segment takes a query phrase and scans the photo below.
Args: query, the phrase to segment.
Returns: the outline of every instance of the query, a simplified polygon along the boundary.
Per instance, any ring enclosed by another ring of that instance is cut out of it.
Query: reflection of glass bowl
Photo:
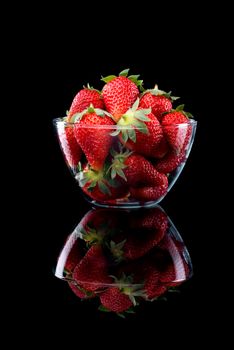
[[[166,292],[174,289],[192,276],[192,266],[189,254],[180,235],[171,221],[160,207],[131,211],[121,209],[117,210],[105,209],[95,209],[88,212],[83,218],[73,232],[68,238],[60,254],[57,264],[55,275],[59,278],[67,281],[73,292],[81,299],[98,298],[102,308],[104,307],[111,311],[119,313],[132,310],[135,305],[144,301],[151,301],[159,298]]]
[[[134,208],[152,206],[160,202],[166,195],[175,183],[181,172],[189,155],[195,136],[197,122],[189,119],[188,123],[180,124],[174,124],[162,126],[163,136],[162,142],[153,147],[148,151],[142,150],[137,140],[147,140],[148,135],[144,134],[144,130],[138,129],[135,142],[130,139],[126,142],[123,141],[123,134],[130,133],[133,131],[129,127],[113,125],[104,125],[84,126],[78,122],[74,123],[68,123],[61,119],[55,119],[54,124],[56,128],[62,150],[67,164],[71,170],[73,175],[77,181],[86,199],[96,205],[104,207],[111,207]],[[77,132],[84,134],[86,152],[83,152],[77,141]],[[106,150],[104,153],[100,146],[100,142],[96,145],[96,139],[102,140],[102,143],[106,145]],[[169,135],[171,140],[166,139],[165,135]]]

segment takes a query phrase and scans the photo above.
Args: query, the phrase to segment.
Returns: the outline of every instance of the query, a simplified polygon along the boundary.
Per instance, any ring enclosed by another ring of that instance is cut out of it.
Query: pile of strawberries
[[[166,215],[159,207],[145,211],[130,212],[124,211],[113,211],[106,209],[91,210],[82,220],[75,231],[65,244],[70,247],[65,258],[63,274],[73,292],[81,299],[98,298],[100,303],[100,311],[110,311],[120,314],[133,312],[133,308],[143,300],[152,301],[159,298],[162,294],[180,284],[190,276],[191,268],[185,260],[183,252],[185,248],[183,242],[175,238],[170,230],[170,224]],[[60,254],[64,256],[64,251]]]
[[[168,177],[185,159],[191,137],[192,129],[189,120],[191,114],[184,111],[184,104],[173,109],[172,102],[177,99],[169,93],[159,90],[157,86],[151,90],[144,90],[142,81],[137,74],[128,76],[128,69],[120,73],[118,77],[112,75],[102,79],[105,83],[101,92],[89,86],[81,90],[75,97],[65,119],[65,129],[59,129],[60,142],[68,164],[72,169],[83,191],[90,197],[98,201],[109,202],[117,199],[121,201],[135,200],[144,202],[156,200],[165,195],[168,188]]]

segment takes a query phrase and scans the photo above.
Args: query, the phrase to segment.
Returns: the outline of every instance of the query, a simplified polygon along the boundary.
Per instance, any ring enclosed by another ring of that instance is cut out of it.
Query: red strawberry
[[[150,186],[136,187],[137,188],[132,187],[131,186],[130,191],[132,198],[136,199],[140,201],[153,201],[158,199],[166,194],[168,187],[168,180],[166,175],[162,174],[159,173],[158,180],[158,182],[160,178],[160,182],[159,184],[154,186]]]
[[[110,134],[110,126],[114,125],[114,121],[107,114],[107,112],[98,109],[94,109],[91,105],[86,111],[84,111],[80,114],[78,114],[73,117],[75,122],[74,128],[74,132],[76,139],[83,151],[89,163],[94,170],[100,170],[103,166],[106,158],[109,152],[112,142],[112,137]]]
[[[158,199],[164,195],[166,194],[167,189],[168,185],[163,186],[148,187],[134,188],[130,188],[131,197],[137,200],[142,201],[153,201]]]
[[[168,144],[168,142],[167,142],[165,137],[162,138],[162,139],[155,150],[154,151],[153,158],[157,158],[161,159],[162,158],[169,152],[170,148]]]
[[[116,199],[124,199],[128,193],[127,187],[123,185],[121,185],[117,188],[108,186],[108,182],[103,182],[103,184],[101,190],[97,184],[94,188],[93,187],[90,191],[89,187],[92,183],[87,183],[82,189],[86,195],[90,197],[95,200],[104,202]],[[106,185],[106,188],[104,189],[103,185]]]
[[[172,282],[176,280],[176,274],[174,265],[172,261],[164,267],[163,271],[161,271],[160,276],[160,281],[163,283],[168,283]]]
[[[125,294],[121,292],[119,288],[115,287],[110,287],[104,292],[100,295],[100,300],[103,306],[109,310],[114,312],[119,313],[123,312],[129,309],[133,304],[128,295]]]
[[[160,124],[157,118],[151,113],[151,109],[147,109],[139,108],[139,100],[138,98],[131,108],[124,114],[121,117],[117,123],[118,127],[116,131],[112,133],[112,136],[119,136],[121,143],[128,148],[141,154],[146,156],[153,157],[154,153],[163,137],[163,132]]]
[[[124,169],[124,173],[127,179],[128,185],[132,187],[150,186],[154,186],[163,184],[164,186],[165,182],[163,178],[163,175],[158,172],[149,161],[142,156],[137,154],[133,154],[129,156],[128,156],[124,162],[124,165],[127,167]]]
[[[106,173],[106,165],[102,170],[98,171],[92,170],[87,164],[83,171],[77,174],[76,178],[79,182],[79,184],[82,189],[87,195],[95,200],[102,201],[108,201],[113,199],[126,197],[128,193],[128,188],[126,182],[117,175],[115,179],[111,179]]]
[[[162,121],[163,130],[166,137],[172,147],[176,152],[179,156],[185,149],[189,142],[192,130],[192,128],[189,122],[188,116],[191,117],[191,114],[183,111],[184,105],[180,105],[182,106],[178,106],[176,110],[163,116]]]
[[[67,118],[67,124],[65,125],[64,132],[59,133],[60,142],[67,162],[70,167],[76,170],[82,155],[82,150],[77,141],[74,135],[73,124],[69,122],[71,122],[71,118],[75,113],[79,113],[88,108],[92,103],[95,108],[99,108],[103,109],[104,105],[100,92],[91,88],[85,88],[78,93],[75,97],[70,108]]]
[[[131,196],[135,199],[143,201],[150,201],[155,200],[159,198],[166,193],[168,186],[168,180],[166,175],[160,173],[155,169],[151,163],[142,156],[135,154],[130,155],[125,153],[121,153],[114,156],[113,161],[112,159],[111,174],[113,179],[117,174],[125,179],[130,187]]]
[[[93,245],[88,251],[84,257],[74,270],[73,275],[73,279],[83,288],[88,291],[95,291],[106,286],[108,284],[112,282],[112,279],[108,275],[108,263],[103,253],[101,246],[97,245]]]
[[[161,121],[163,113],[168,112],[172,109],[172,104],[170,98],[167,97],[163,95],[159,95],[158,92],[160,90],[150,90],[150,92],[146,92],[142,97],[140,101],[140,106],[144,108],[152,108],[152,113],[157,117],[159,121]],[[165,95],[169,96],[168,94]]]
[[[150,110],[145,110],[141,108],[138,108],[139,100],[137,100],[132,109],[131,109],[125,114],[121,117],[118,123],[119,126],[129,127],[129,131],[125,129],[120,131],[120,139],[123,144],[129,149],[145,156],[153,157],[163,137],[163,132],[160,124],[158,120]]]
[[[76,170],[82,155],[82,151],[75,138],[73,131],[73,125],[68,123],[69,124],[63,123],[58,123],[57,126],[58,134],[60,142],[61,147],[67,163],[74,170]]]
[[[73,101],[69,111],[69,118],[71,118],[74,114],[79,113],[83,111],[88,108],[91,104],[96,108],[104,109],[104,103],[100,92],[94,89],[89,87],[89,85],[88,84],[88,88],[85,88],[78,92]]]
[[[170,151],[165,157],[161,159],[156,162],[155,167],[157,170],[158,171],[165,174],[169,173],[176,169],[184,160],[185,162],[185,156],[184,152],[179,155],[177,155],[174,151]]]
[[[108,112],[112,114],[116,122],[120,119],[123,114],[131,107],[136,100],[139,95],[139,91],[137,86],[143,83],[137,80],[139,76],[131,76],[127,79],[128,71],[130,70],[126,70],[121,72],[119,77],[114,76],[110,76],[102,79],[106,84],[104,87],[102,92],[105,105]]]

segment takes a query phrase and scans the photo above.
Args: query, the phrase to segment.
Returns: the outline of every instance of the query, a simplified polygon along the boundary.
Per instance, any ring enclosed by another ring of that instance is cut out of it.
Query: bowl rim
[[[117,129],[120,130],[124,130],[132,128],[132,126],[131,125],[121,126],[117,124],[109,125],[87,125],[81,124],[80,126],[81,128],[94,129],[108,129],[113,130]],[[167,125],[161,125],[163,129],[165,127],[170,127],[175,126],[182,127],[186,125],[196,126],[197,125],[197,121],[195,119],[191,119],[187,121],[189,122],[187,123],[174,123]],[[77,122],[68,122],[64,119],[66,118],[55,118],[54,120],[53,118],[53,123],[55,126],[59,123],[64,125],[65,126],[70,126],[79,125],[79,121]],[[137,129],[141,129],[140,127]]]

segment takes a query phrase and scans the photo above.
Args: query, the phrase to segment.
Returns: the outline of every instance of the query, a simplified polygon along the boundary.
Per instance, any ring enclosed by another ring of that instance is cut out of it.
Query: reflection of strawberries
[[[111,283],[112,279],[108,275],[108,262],[103,253],[101,246],[97,245],[93,245],[88,251],[84,257],[74,270],[73,275],[73,279],[83,288],[88,291],[94,291],[104,287],[106,284]]]
[[[99,209],[97,210],[92,210],[87,213],[81,221],[79,225],[79,230],[82,238],[88,245],[99,244],[105,244],[106,241],[110,235],[114,233],[120,224],[122,216],[118,215],[118,211],[114,216],[108,209]]]
[[[159,229],[149,230],[145,230],[140,228],[132,234],[128,235],[125,240],[119,243],[115,243],[115,237],[111,242],[110,248],[112,253],[114,257],[121,259],[134,260],[139,258],[143,256],[148,252],[156,245],[160,242],[164,235],[165,231]]]
[[[111,251],[114,256],[118,258],[122,258],[126,259],[133,260],[137,259],[143,256],[159,243],[165,235],[168,225],[168,220],[166,214],[158,208],[153,208],[155,209],[134,212],[130,214],[128,219],[129,225],[126,229],[126,235],[119,236],[113,237],[111,244]]]
[[[175,286],[179,285],[188,278],[190,273],[190,269],[183,255],[184,247],[183,242],[178,241],[173,237],[167,235],[159,244],[160,249],[164,252],[165,259],[161,261],[160,268],[161,273],[160,280],[168,286]]]
[[[104,292],[100,295],[100,300],[103,306],[109,310],[118,313],[120,313],[127,310],[133,305],[131,300],[130,300],[129,296],[121,292],[119,288],[115,287],[110,287]]]
[[[72,281],[68,283],[71,289],[74,293],[77,296],[82,299],[87,299],[95,297],[95,294],[93,292],[89,292],[85,290],[81,287],[80,287],[78,283],[74,280],[75,281]]]
[[[65,278],[67,281],[72,291],[80,298],[90,298],[92,295],[81,288],[78,284],[73,278],[73,272],[75,268],[80,262],[82,259],[84,255],[82,246],[82,242],[80,239],[76,239],[75,242],[69,240],[74,236],[69,236],[66,243],[67,245],[69,241],[72,245],[73,244],[70,250],[68,245],[68,253],[65,264],[64,271]]]
[[[130,227],[135,229],[141,227],[139,228],[146,229],[159,229],[164,231],[164,233],[165,233],[168,227],[168,219],[166,214],[159,208],[154,208],[152,209],[142,210],[134,212],[130,214],[129,223]]]
[[[163,294],[167,291],[167,287],[162,284],[160,280],[160,273],[157,269],[156,267],[150,267],[145,277],[145,284],[144,286],[146,294],[148,299],[153,299]]]
[[[65,264],[65,268],[66,274],[68,274],[70,275],[73,271],[84,255],[81,246],[81,242],[78,238],[73,245],[67,257],[66,263]]]

